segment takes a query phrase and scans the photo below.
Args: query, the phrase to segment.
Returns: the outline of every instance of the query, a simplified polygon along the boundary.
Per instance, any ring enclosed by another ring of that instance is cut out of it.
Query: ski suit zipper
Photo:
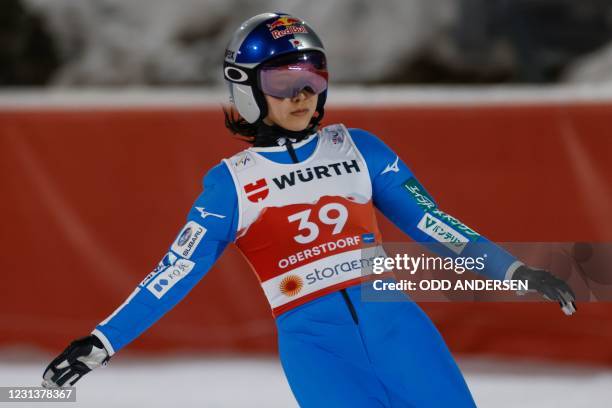
[[[354,306],[348,294],[345,289],[341,289],[340,291],[347,306],[351,314],[353,320],[355,324],[359,323],[357,314]],[[298,163],[298,159],[292,144],[291,140],[287,139],[285,145],[288,152],[292,159],[293,163]]]
[[[349,310],[355,324],[359,324],[359,322],[357,314],[354,306],[352,302],[349,297],[348,292],[347,294],[346,289],[341,289],[340,291]]]

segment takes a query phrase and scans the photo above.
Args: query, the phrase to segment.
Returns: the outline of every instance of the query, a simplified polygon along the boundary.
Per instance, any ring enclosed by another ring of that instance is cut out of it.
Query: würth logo
[[[252,202],[256,203],[263,200],[268,196],[269,190],[266,180],[262,178],[252,183],[244,185],[244,190],[246,194],[248,199]]]
[[[291,172],[272,179],[275,185],[281,190],[293,186],[298,182],[308,182],[319,179],[340,176],[344,174],[359,173],[361,170],[356,160],[352,160],[350,163],[346,161],[324,165],[311,167]]]
[[[293,187],[300,183],[305,183],[321,179],[334,177],[361,172],[361,168],[356,160],[351,160],[317,166],[300,169],[272,178],[272,181],[279,190],[283,190],[288,187]],[[244,190],[248,199],[252,202],[256,203],[266,199],[269,193],[269,187],[265,178],[261,178],[252,183],[244,185]]]

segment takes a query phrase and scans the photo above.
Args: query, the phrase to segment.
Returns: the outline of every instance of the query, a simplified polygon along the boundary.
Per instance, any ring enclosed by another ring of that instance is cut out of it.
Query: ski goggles
[[[328,73],[326,65],[325,56],[319,52],[305,52],[307,53],[292,54],[278,58],[269,63],[264,63],[259,70],[259,88],[265,94],[279,98],[294,98],[301,92],[305,90],[317,95],[326,90],[328,85]]]

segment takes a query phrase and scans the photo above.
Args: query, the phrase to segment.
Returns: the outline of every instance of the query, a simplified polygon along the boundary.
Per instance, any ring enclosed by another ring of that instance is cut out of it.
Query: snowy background
[[[14,78],[0,71],[0,84],[11,85],[51,84],[59,86],[180,85],[215,85],[221,82],[220,66],[224,49],[234,29],[250,16],[266,11],[286,11],[305,19],[316,29],[328,49],[333,81],[357,83],[410,83],[589,82],[612,81],[612,44],[612,2],[605,0],[425,0],[309,0],[253,0],[4,0],[0,18],[9,21],[0,31],[0,39],[6,46],[0,52],[0,58],[6,62],[4,70],[11,72],[11,63],[20,67]]]
[[[119,356],[108,366],[91,373],[77,384],[77,403],[36,403],[37,407],[71,408],[82,407],[130,407],[233,408],[253,407],[282,408],[297,407],[277,359],[268,357],[197,357],[181,356],[170,358],[139,358]],[[610,406],[612,370],[583,366],[560,365],[523,361],[511,361],[497,359],[471,358],[458,361],[475,400],[479,408],[601,408]],[[38,386],[44,363],[52,356],[41,356],[35,361],[30,352],[28,359],[7,356],[0,358],[0,383],[4,386]]]
[[[546,101],[575,99],[612,98],[612,2],[608,0],[301,0],[2,0],[0,11],[0,87],[46,85],[55,92],[41,98],[39,93],[0,93],[0,106],[65,103],[74,107],[73,95],[65,90],[85,87],[118,89],[163,86],[172,88],[169,94],[160,94],[150,103],[169,102],[188,105],[215,104],[226,96],[216,90],[221,83],[220,67],[225,46],[233,30],[245,19],[262,11],[283,10],[305,19],[315,28],[327,47],[333,82],[364,85],[385,84],[369,97],[368,103],[468,103],[474,99],[474,92],[440,87],[426,90],[399,88],[395,84],[564,83],[581,85],[545,92]],[[97,370],[78,384],[78,404],[47,404],[53,407],[281,407],[296,406],[278,361],[272,357],[238,356],[182,356],[142,358],[121,354],[105,369]],[[458,359],[479,408],[609,407],[612,394],[612,369],[523,361],[506,361],[493,358]],[[0,351],[0,386],[38,386],[44,366],[54,357],[43,353]],[[117,94],[93,93],[77,95],[77,104],[112,104],[119,108]],[[513,100],[514,91],[506,89],[477,90],[476,94],[491,101]],[[355,101],[352,89],[330,95],[331,103],[344,105]],[[150,95],[130,91],[120,99],[133,97],[139,103],[150,100]],[[535,90],[517,90],[521,97]],[[188,93],[176,90],[189,87]]]

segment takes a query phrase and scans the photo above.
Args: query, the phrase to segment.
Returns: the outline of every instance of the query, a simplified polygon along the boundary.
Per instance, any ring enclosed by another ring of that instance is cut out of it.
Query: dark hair
[[[245,120],[235,109],[232,105],[225,105],[222,107],[225,119],[225,127],[234,135],[239,135],[238,138],[249,143],[254,144],[258,131],[258,124],[252,124]]]

